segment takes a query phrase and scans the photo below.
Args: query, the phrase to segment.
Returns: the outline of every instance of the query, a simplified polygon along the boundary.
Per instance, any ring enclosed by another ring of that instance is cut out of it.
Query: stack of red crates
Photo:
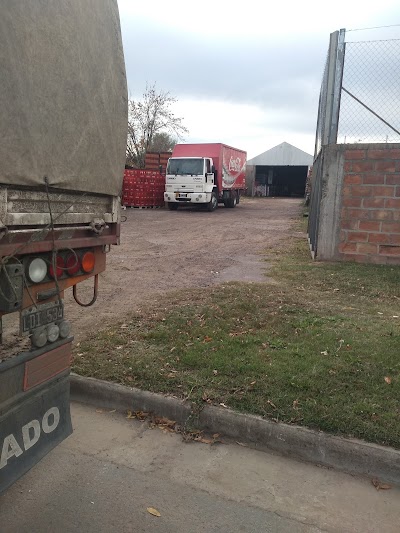
[[[145,169],[160,171],[160,166],[163,174],[165,173],[168,160],[171,156],[171,152],[147,152],[145,159]]]
[[[164,201],[165,175],[156,170],[140,169],[126,169],[124,174],[122,202],[124,206],[131,207],[163,207]]]

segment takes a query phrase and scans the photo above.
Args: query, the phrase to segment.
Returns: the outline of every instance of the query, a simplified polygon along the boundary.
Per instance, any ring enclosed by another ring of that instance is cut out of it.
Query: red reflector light
[[[82,269],[85,273],[89,273],[93,271],[95,264],[95,256],[93,252],[89,251],[84,253],[81,260]]]
[[[61,277],[64,271],[64,267],[65,265],[64,260],[61,256],[57,256],[55,261],[56,265],[56,276],[57,278]],[[51,258],[51,263],[49,267],[49,276],[53,278],[54,279],[55,277],[54,272],[53,261]]]
[[[66,261],[66,265],[67,273],[71,276],[72,276],[76,275],[79,271],[81,267],[81,262],[77,254],[72,253],[67,256]]]

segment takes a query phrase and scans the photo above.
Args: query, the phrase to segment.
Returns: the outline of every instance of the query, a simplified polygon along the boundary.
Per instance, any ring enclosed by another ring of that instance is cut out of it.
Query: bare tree
[[[173,148],[177,143],[177,139],[169,133],[165,132],[160,132],[154,134],[152,142],[149,147],[149,151],[156,152],[172,152]]]
[[[143,169],[145,162],[145,155],[149,150],[156,135],[161,133],[174,134],[179,139],[183,139],[182,135],[188,133],[187,128],[183,126],[182,121],[184,119],[175,116],[171,109],[171,105],[178,101],[167,91],[162,91],[157,89],[155,84],[149,86],[148,84],[141,100],[129,99],[128,106],[128,127],[127,150],[127,164],[135,165]]]

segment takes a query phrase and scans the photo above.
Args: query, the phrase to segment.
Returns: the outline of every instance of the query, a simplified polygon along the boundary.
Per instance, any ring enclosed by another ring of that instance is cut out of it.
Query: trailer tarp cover
[[[43,186],[45,176],[52,187],[85,192],[120,195],[124,169],[127,128],[127,88],[117,0],[0,0],[0,183],[24,186]]]

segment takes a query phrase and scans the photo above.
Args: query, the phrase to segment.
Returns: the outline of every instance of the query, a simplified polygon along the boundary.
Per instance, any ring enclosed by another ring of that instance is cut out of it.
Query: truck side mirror
[[[215,173],[215,167],[216,166],[212,165],[211,170],[212,173]]]

